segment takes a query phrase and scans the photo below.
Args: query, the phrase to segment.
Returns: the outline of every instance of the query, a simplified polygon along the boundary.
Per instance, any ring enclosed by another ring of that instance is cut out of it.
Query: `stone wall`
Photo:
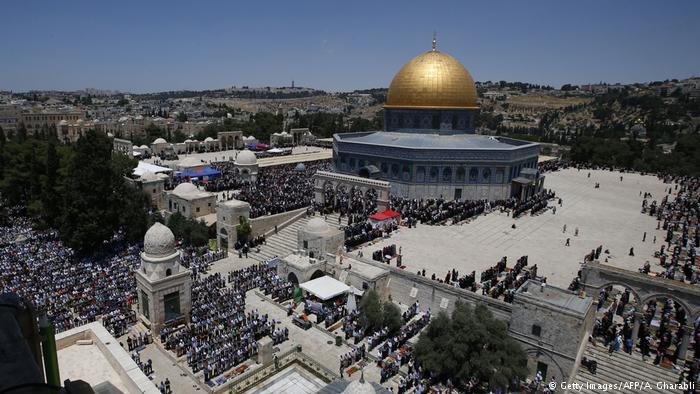
[[[111,366],[118,373],[121,380],[127,387],[129,393],[135,393],[158,394],[158,389],[140,369],[127,352],[119,343],[104,327],[100,322],[94,322],[65,331],[56,335],[56,346],[59,351],[70,346],[82,346],[75,343],[79,340],[92,340],[94,345],[98,348],[100,352],[107,360]]]
[[[296,210],[273,215],[263,216],[251,219],[252,235],[253,237],[273,231],[275,226],[278,226],[278,230],[281,230],[283,224],[285,224],[293,219],[297,219],[305,214],[307,208],[301,208]]]
[[[471,305],[486,304],[496,317],[502,320],[509,321],[512,313],[512,305],[483,295],[441,283],[389,265],[379,263],[366,259],[360,259],[364,262],[390,271],[390,276],[386,281],[385,288],[389,291],[384,294],[390,294],[393,301],[408,305],[412,304],[418,299],[422,311],[430,308],[434,315],[441,311],[451,313],[457,301],[461,301]],[[383,290],[377,289],[381,294]]]

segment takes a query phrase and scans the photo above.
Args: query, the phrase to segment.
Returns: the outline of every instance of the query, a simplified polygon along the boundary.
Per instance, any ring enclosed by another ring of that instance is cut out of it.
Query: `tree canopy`
[[[128,241],[139,241],[146,230],[147,222],[148,200],[142,192],[128,184],[124,177],[135,167],[135,160],[120,154],[112,155],[112,142],[106,135],[93,131],[88,131],[74,145],[59,145],[54,132],[46,133],[43,138],[21,137],[0,143],[0,191],[5,205],[27,207],[27,213],[34,217],[38,226],[57,228],[64,242],[80,253],[88,254],[98,250],[103,243],[110,240],[117,232],[121,232]]]
[[[421,360],[424,367],[442,381],[449,379],[460,386],[464,386],[471,382],[485,391],[496,388],[506,388],[513,382],[524,378],[527,374],[527,361],[525,353],[517,342],[508,335],[506,324],[493,316],[486,306],[480,304],[474,308],[458,301],[451,316],[443,312],[437,315],[420,335],[415,351],[417,359]]]
[[[203,221],[184,217],[180,212],[176,212],[168,218],[167,225],[171,230],[176,238],[180,240],[185,244],[198,247],[207,245],[209,238],[208,229],[206,225]]]
[[[400,309],[389,300],[382,302],[378,294],[375,290],[368,290],[363,296],[359,306],[360,310],[360,322],[363,327],[370,332],[375,332],[386,326],[390,334],[397,332],[402,324],[402,319]]]

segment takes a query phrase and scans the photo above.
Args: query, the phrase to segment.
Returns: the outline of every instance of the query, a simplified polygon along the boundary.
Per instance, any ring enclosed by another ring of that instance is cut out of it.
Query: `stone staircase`
[[[591,374],[587,369],[581,366],[578,371],[575,381],[583,386],[580,393],[599,393],[594,387],[587,389],[584,383],[605,384],[620,384],[620,382],[638,382],[643,383],[647,382],[651,385],[651,389],[647,388],[636,389],[607,390],[610,392],[635,394],[641,392],[664,393],[682,393],[682,390],[670,390],[657,388],[657,382],[676,383],[679,377],[680,371],[665,368],[652,364],[653,357],[642,360],[641,353],[634,351],[631,355],[621,351],[616,352],[610,357],[605,346],[594,346],[589,343],[584,354],[588,359],[598,361],[596,375]],[[573,392],[577,390],[569,390]]]
[[[306,225],[311,218],[317,217],[321,217],[317,212],[316,216],[303,216],[278,231],[278,233],[267,236],[265,245],[260,245],[260,253],[255,252],[254,250],[248,253],[248,257],[260,261],[271,259],[276,256],[282,258],[292,253],[297,247],[297,233],[299,229]],[[333,227],[337,227],[339,214],[334,213],[327,215],[327,223]],[[347,217],[343,217],[341,221],[342,226],[347,225]]]

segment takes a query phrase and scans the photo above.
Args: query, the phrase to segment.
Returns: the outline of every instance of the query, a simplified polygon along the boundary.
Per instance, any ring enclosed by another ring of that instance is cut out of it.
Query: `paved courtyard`
[[[438,278],[444,278],[449,269],[457,269],[461,276],[476,269],[478,279],[480,272],[496,264],[502,256],[508,256],[508,266],[512,267],[520,256],[529,255],[529,265],[537,264],[539,275],[546,276],[549,283],[566,288],[577,272],[584,256],[599,245],[610,251],[610,255],[601,254],[601,260],[608,256],[608,264],[635,271],[642,266],[664,239],[664,232],[656,229],[657,222],[654,218],[641,214],[642,192],[650,192],[659,202],[669,186],[655,177],[605,171],[590,171],[591,178],[586,170],[569,169],[546,174],[545,187],[553,189],[563,200],[563,205],[557,208],[555,215],[550,210],[535,216],[523,216],[514,220],[505,213],[493,212],[461,225],[432,226],[422,225],[409,229],[403,227],[389,238],[361,248],[365,256],[371,256],[372,252],[387,245],[395,244],[400,247],[403,255],[402,263],[412,273],[425,268],[427,278],[435,273]],[[630,247],[634,247],[635,257],[628,256]],[[564,246],[567,238],[571,239],[571,247]],[[642,242],[643,232],[647,232],[646,242]],[[574,237],[575,227],[579,228],[579,235]],[[595,183],[600,183],[600,188],[594,188]],[[656,245],[651,242],[657,237]],[[568,229],[563,233],[564,224]]]

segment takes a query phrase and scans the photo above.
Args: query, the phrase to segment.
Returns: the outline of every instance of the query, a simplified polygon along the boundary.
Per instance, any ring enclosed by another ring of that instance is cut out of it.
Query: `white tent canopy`
[[[329,276],[325,276],[300,284],[300,287],[307,292],[312,294],[321,300],[325,301],[345,293],[349,290],[349,286]]]
[[[137,167],[133,170],[133,174],[140,177],[142,175],[148,171],[158,174],[156,173],[172,172],[172,169],[156,165],[142,161],[139,161]]]

